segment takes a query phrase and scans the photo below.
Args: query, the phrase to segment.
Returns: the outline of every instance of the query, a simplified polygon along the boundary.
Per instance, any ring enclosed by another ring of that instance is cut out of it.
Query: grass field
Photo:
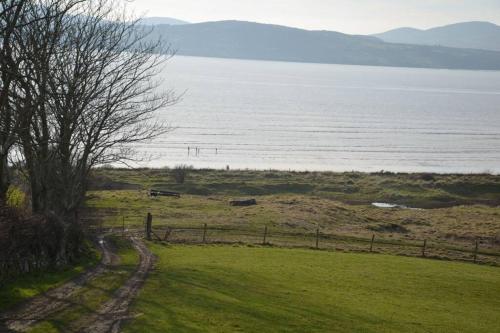
[[[306,233],[315,232],[318,227],[324,233],[371,238],[373,233],[379,238],[388,238],[416,241],[428,240],[457,243],[472,248],[476,239],[481,238],[481,248],[500,248],[500,177],[488,175],[458,175],[331,173],[302,173],[296,172],[196,170],[190,171],[184,184],[177,184],[167,169],[139,170],[99,169],[95,171],[93,190],[89,193],[87,203],[89,210],[103,220],[106,226],[122,226],[124,216],[127,227],[142,226],[147,211],[154,215],[154,224],[181,227],[192,226],[199,227],[205,222],[210,227],[235,227],[261,231],[266,226],[277,231]],[[150,198],[147,193],[150,188],[179,191],[182,198]],[[387,202],[433,209],[383,209],[371,206],[371,202]],[[234,198],[254,197],[259,205],[251,207],[230,207],[228,203]]]
[[[216,195],[233,196],[256,196],[282,194],[295,194],[312,195],[352,204],[369,204],[373,202],[390,202],[420,208],[436,208],[475,204],[500,205],[500,176],[485,174],[421,174],[391,173],[387,172],[375,173],[345,172],[347,173],[319,172],[255,171],[249,170],[193,170],[189,171],[183,184],[176,183],[172,176],[172,169],[97,169],[94,173],[94,185],[100,189],[113,188],[129,189],[146,188],[164,189],[178,191],[186,194],[206,196]]]
[[[372,332],[477,332],[491,333],[500,332],[500,272],[498,268],[459,263],[379,255],[325,252],[321,251],[229,246],[168,246],[153,244],[152,248],[159,260],[132,310],[138,316],[125,327],[125,333],[146,332]]]

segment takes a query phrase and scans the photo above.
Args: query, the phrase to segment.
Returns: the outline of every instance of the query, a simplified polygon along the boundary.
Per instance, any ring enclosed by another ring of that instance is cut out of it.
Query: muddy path
[[[43,320],[52,314],[65,309],[73,305],[70,299],[73,295],[83,288],[88,282],[103,274],[108,271],[110,267],[115,266],[119,263],[119,258],[108,243],[103,238],[99,238],[99,245],[102,255],[102,260],[100,264],[91,269],[74,279],[56,288],[50,290],[25,302],[13,309],[0,315],[0,332],[22,332],[26,331],[36,323]]]
[[[88,333],[119,333],[122,322],[130,317],[128,310],[132,301],[137,295],[146,280],[147,276],[153,265],[154,259],[153,255],[140,239],[132,238],[133,247],[138,251],[140,258],[140,262],[137,268],[128,280],[114,294],[112,298],[108,301],[96,312],[86,317],[80,318],[75,325],[76,329],[75,332]]]

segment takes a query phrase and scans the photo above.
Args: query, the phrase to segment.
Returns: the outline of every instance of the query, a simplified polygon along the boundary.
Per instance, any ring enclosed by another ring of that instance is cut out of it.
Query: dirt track
[[[104,273],[111,267],[119,263],[119,258],[105,242],[100,240],[103,256],[102,263],[73,280],[57,288],[51,290],[30,300],[13,310],[0,315],[0,332],[25,332],[36,323],[44,320],[52,314],[72,306],[71,297],[91,280]],[[139,239],[131,239],[140,256],[140,264],[136,270],[123,286],[118,289],[111,299],[107,302],[95,313],[90,316],[82,318],[75,323],[74,327],[78,327],[77,332],[90,332],[94,333],[109,332],[119,332],[121,321],[127,317],[128,307],[145,280],[153,262],[153,256],[144,244]]]
[[[140,256],[140,263],[137,269],[124,285],[117,290],[112,299],[105,303],[98,312],[79,320],[81,327],[87,326],[78,332],[84,333],[105,333],[110,332],[115,333],[120,331],[120,327],[123,320],[128,318],[128,309],[131,302],[135,297],[145,281],[153,263],[153,255],[149,250],[140,240],[133,238],[132,241]]]

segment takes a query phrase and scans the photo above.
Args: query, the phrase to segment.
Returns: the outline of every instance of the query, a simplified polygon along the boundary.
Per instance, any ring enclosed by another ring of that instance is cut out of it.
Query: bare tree
[[[67,27],[65,23],[66,17],[71,17],[77,4],[81,4],[82,0],[43,0],[38,3],[32,3],[26,8],[25,19],[26,23],[16,30],[17,43],[16,45],[20,60],[18,68],[19,73],[14,91],[13,101],[11,106],[17,114],[19,125],[17,132],[18,143],[22,152],[22,169],[26,171],[30,183],[33,212],[38,213],[44,213],[45,199],[50,192],[50,187],[46,186],[50,175],[53,150],[51,139],[51,113],[49,108],[51,99],[49,87],[52,68],[55,59],[64,55],[60,45]]]
[[[154,80],[160,67],[170,54],[168,49],[161,49],[161,44],[147,41],[148,33],[127,16],[125,11],[118,6],[119,1],[107,0],[86,0],[62,15],[46,12],[43,16],[52,18],[31,23],[23,32],[22,47],[29,62],[24,68],[29,79],[20,83],[19,88],[22,93],[17,108],[26,115],[19,134],[25,164],[31,184],[33,211],[43,213],[54,213],[68,220],[75,220],[76,214],[84,199],[87,181],[91,168],[99,164],[114,162],[129,158],[131,144],[153,138],[169,129],[156,121],[156,111],[176,101],[171,91],[159,91],[161,82]],[[55,6],[47,10],[61,12],[65,7]]]
[[[9,184],[7,175],[8,157],[17,156],[11,162],[17,162],[29,182],[32,211],[39,216],[21,230],[18,223],[2,224],[10,230],[24,234],[27,229],[42,244],[34,258],[49,258],[49,262],[68,262],[78,254],[83,237],[77,213],[84,200],[90,171],[96,165],[117,162],[132,158],[130,145],[151,139],[169,129],[155,120],[157,111],[177,101],[172,91],[160,89],[162,82],[155,79],[163,63],[172,55],[169,49],[149,40],[148,33],[126,14],[126,7],[120,6],[122,0],[8,0],[1,2],[0,13],[0,66],[1,71],[0,92],[0,199],[4,198]],[[33,252],[32,242],[24,247],[28,254]]]
[[[6,192],[9,186],[8,167],[8,158],[22,128],[22,125],[30,115],[22,113],[27,110],[32,111],[26,108],[22,109],[18,107],[20,98],[26,91],[19,88],[33,83],[36,77],[30,76],[26,69],[35,67],[29,65],[39,61],[40,55],[33,57],[33,53],[25,52],[23,47],[27,44],[25,40],[26,36],[26,31],[31,29],[33,25],[43,22],[52,22],[68,13],[71,8],[86,0],[5,0],[0,3],[0,134],[0,202],[4,201]]]
[[[6,198],[6,194],[9,187],[8,162],[8,155],[15,141],[15,132],[17,125],[17,118],[15,113],[9,106],[9,99],[11,95],[12,83],[17,76],[17,64],[16,57],[13,50],[15,42],[13,35],[23,16],[26,0],[7,0],[0,3],[0,204],[4,203]]]

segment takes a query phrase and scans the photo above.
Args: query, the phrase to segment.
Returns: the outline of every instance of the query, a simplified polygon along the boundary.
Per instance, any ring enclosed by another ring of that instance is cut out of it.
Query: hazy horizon
[[[477,1],[467,0],[442,0],[430,1],[408,0],[403,3],[390,0],[360,0],[355,3],[347,0],[315,0],[311,1],[297,0],[284,1],[280,0],[241,0],[236,3],[229,0],[216,0],[201,3],[197,1],[187,0],[181,2],[169,0],[161,1],[147,0],[131,1],[130,6],[136,10],[139,15],[158,17],[170,17],[195,23],[208,21],[231,20],[239,20],[263,23],[283,25],[312,30],[332,30],[352,34],[374,34],[402,27],[411,27],[421,29],[426,29],[459,22],[474,21],[486,21],[500,25],[500,2],[495,0],[481,0]]]

